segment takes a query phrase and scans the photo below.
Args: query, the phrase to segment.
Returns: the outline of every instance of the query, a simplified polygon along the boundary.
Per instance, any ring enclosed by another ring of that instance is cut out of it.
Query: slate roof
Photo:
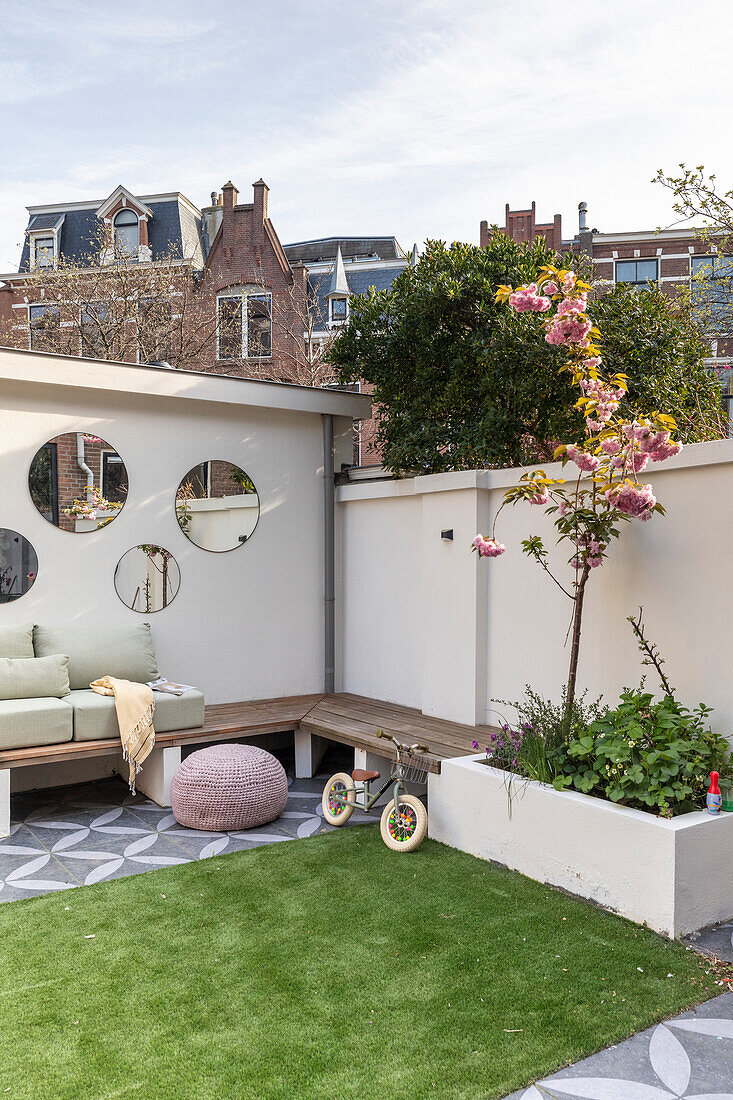
[[[60,223],[64,220],[64,213],[54,212],[49,212],[35,215],[31,217],[27,230],[52,230],[57,228]]]
[[[352,259],[357,256],[381,260],[400,259],[407,256],[394,236],[366,237],[331,237],[292,243],[284,246],[284,250],[291,264],[299,262],[312,263],[323,261],[335,260],[339,246],[344,260]]]
[[[170,256],[177,259],[192,258],[195,268],[203,267],[203,254],[201,234],[201,218],[194,215],[189,206],[175,198],[146,203],[154,215],[148,222],[148,237],[153,261]],[[28,230],[55,227],[60,217],[64,219],[60,234],[60,253],[69,262],[82,264],[87,263],[90,253],[98,251],[100,222],[93,208],[68,209],[62,213],[52,212],[35,214],[29,220],[19,267],[20,272],[29,270],[30,256]]]
[[[372,286],[377,291],[389,288],[397,277],[408,266],[406,260],[403,266],[386,268],[346,270],[346,278],[350,295],[366,294]],[[316,321],[326,321],[329,315],[328,308],[328,291],[331,279],[331,271],[313,272],[308,275],[308,285]]]

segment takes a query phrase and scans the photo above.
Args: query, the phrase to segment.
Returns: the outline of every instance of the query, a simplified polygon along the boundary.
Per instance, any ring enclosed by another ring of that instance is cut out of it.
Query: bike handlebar
[[[402,743],[395,738],[393,734],[385,733],[382,729],[378,729],[376,732],[377,737],[389,740],[399,749],[403,751],[407,750],[426,753],[429,751],[428,746],[420,743],[417,743],[410,745]]]

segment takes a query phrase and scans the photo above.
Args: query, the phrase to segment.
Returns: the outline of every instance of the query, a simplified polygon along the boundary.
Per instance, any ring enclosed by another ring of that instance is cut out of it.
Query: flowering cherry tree
[[[673,417],[656,412],[648,418],[627,420],[618,412],[627,390],[627,375],[617,373],[607,378],[602,371],[601,334],[586,314],[589,286],[568,270],[544,266],[536,283],[520,287],[500,286],[495,298],[518,313],[541,314],[547,343],[562,347],[567,359],[560,370],[568,371],[580,392],[576,405],[585,418],[585,438],[582,445],[564,444],[557,447],[553,457],[578,468],[572,481],[547,477],[542,469],[522,475],[518,485],[508,490],[495,518],[491,536],[476,535],[472,548],[482,557],[498,557],[507,548],[496,539],[496,519],[504,506],[523,500],[554,515],[560,542],[569,542],[572,580],[564,585],[549,568],[544,543],[538,535],[522,541],[523,552],[535,559],[573,604],[571,653],[565,701],[564,734],[569,734],[576,684],[584,595],[590,571],[602,565],[612,540],[619,536],[621,523],[637,519],[644,522],[665,509],[655,498],[651,484],[641,484],[638,477],[650,462],[661,462],[679,453],[683,445],[672,438],[676,425]]]

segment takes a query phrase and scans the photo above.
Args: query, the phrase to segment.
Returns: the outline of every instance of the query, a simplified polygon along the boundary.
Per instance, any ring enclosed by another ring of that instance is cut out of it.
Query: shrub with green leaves
[[[596,795],[624,805],[669,817],[702,808],[711,770],[726,771],[730,749],[727,740],[709,729],[707,719],[712,710],[701,704],[692,712],[668,694],[655,702],[652,694],[639,689],[623,691],[618,707],[606,712],[592,723],[586,733],[564,745],[554,760],[557,773],[553,783],[557,789],[574,788],[583,793]]]

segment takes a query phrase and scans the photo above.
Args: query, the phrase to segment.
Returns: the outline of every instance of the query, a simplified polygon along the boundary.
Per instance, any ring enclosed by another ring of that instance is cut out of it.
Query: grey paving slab
[[[712,956],[724,961],[733,962],[733,921],[729,921],[703,929],[684,938],[684,942],[692,946],[695,950],[707,955]]]
[[[726,993],[670,1020],[638,1033],[631,1038],[549,1076],[536,1084],[513,1093],[505,1100],[567,1100],[574,1097],[605,1100],[733,1100],[733,994]]]

